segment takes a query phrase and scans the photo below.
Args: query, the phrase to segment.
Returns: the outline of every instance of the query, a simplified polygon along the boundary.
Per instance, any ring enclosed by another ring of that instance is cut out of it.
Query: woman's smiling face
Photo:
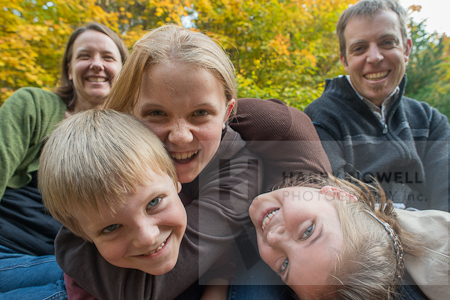
[[[290,187],[263,194],[255,198],[249,210],[252,221],[256,229],[259,251],[262,258],[272,269],[280,275],[284,282],[292,288],[300,297],[306,294],[311,295],[318,286],[326,285],[328,278],[343,245],[343,237],[336,207],[338,197],[332,196],[326,192],[332,187],[319,189],[300,187]]]
[[[78,36],[73,44],[73,51],[72,58],[69,64],[68,77],[72,81],[78,96],[76,106],[85,109],[95,107],[102,107],[106,98],[110,91],[113,80],[118,74],[122,66],[121,56],[119,50],[113,40],[105,34],[94,30],[87,30]]]
[[[216,78],[212,72],[204,68],[184,64],[168,62],[151,66],[144,74],[141,85],[140,94],[133,112],[148,128],[156,134],[165,145],[175,164],[178,178],[181,183],[188,183],[194,180],[212,159],[218,149],[225,124],[235,103],[235,99],[226,99],[223,84]]]

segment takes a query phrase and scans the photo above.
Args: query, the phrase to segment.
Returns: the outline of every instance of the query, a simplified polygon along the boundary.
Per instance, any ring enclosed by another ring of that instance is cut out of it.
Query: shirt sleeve
[[[31,179],[31,172],[38,170],[38,158],[46,136],[52,131],[57,123],[62,120],[64,113],[65,105],[59,97],[53,93],[34,88],[23,88],[11,95],[0,108],[0,166],[2,170],[0,173],[0,197],[2,196],[7,186],[14,188],[18,188],[26,185]]]
[[[264,184],[265,190],[269,190],[288,176],[292,174],[305,173],[325,174],[331,172],[331,166],[315,129],[309,117],[304,113],[296,108],[287,106],[284,102],[277,99],[264,100],[252,98],[239,99],[237,114],[229,125],[238,132],[247,143],[248,149],[261,157],[265,169],[271,171],[264,174]]]
[[[82,288],[70,277],[66,274],[64,274],[64,278],[66,290],[68,298],[68,300],[97,300],[96,298],[91,295]]]
[[[450,169],[449,165],[450,159],[450,152],[449,148],[450,136],[450,127],[447,118],[435,109],[432,109],[432,113],[430,119],[430,123],[429,136],[425,146],[424,157],[421,159],[424,166],[426,182],[423,186],[425,187],[424,196],[431,201],[430,208],[442,210],[448,212],[450,205],[450,195],[449,191],[450,185]]]
[[[31,96],[23,91],[19,91],[10,96],[0,108],[0,165],[2,169],[0,173],[0,195],[2,196],[10,180],[22,162],[26,155],[33,131],[34,125],[32,121],[33,117],[29,113],[27,106],[34,106]]]

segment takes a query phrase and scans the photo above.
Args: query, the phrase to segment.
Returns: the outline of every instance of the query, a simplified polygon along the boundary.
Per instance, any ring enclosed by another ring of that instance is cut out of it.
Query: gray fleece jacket
[[[326,81],[325,89],[321,97],[314,101],[305,109],[305,113],[311,118],[329,158],[334,173],[341,177],[346,173],[368,182],[375,178],[381,183],[387,194],[394,202],[405,203],[405,205],[421,209],[436,209],[448,211],[449,203],[449,155],[450,127],[446,117],[436,109],[423,102],[408,98],[403,95],[406,82],[406,74],[400,85],[400,95],[391,106],[386,115],[386,126],[382,125],[368,105],[361,100],[345,77],[339,77]]]

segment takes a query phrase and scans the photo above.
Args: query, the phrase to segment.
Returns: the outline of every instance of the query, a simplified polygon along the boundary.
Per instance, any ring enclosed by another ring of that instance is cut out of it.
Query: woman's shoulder
[[[35,99],[33,100],[38,100],[45,99],[48,101],[62,101],[62,100],[58,95],[51,91],[45,90],[41,88],[33,87],[23,87],[14,92],[12,96],[11,97],[15,95],[17,97],[29,97]]]
[[[56,94],[50,91],[44,90],[40,88],[32,87],[25,87],[19,89],[12,94],[5,102],[6,106],[10,105],[14,106],[29,105],[33,102],[35,106],[65,106],[65,105],[61,98]]]
[[[37,127],[46,124],[52,128],[64,118],[64,113],[67,109],[66,105],[59,96],[51,92],[37,88],[22,88],[14,92],[3,104],[0,108],[0,117],[3,125],[12,122],[26,126],[31,119]]]

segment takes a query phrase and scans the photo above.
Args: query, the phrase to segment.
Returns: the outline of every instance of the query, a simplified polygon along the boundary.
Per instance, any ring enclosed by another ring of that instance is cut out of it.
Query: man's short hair
[[[339,19],[336,28],[336,32],[339,38],[340,52],[343,57],[347,60],[346,53],[345,28],[350,20],[355,17],[361,16],[365,17],[372,18],[378,13],[382,10],[390,10],[396,13],[398,17],[401,32],[403,40],[403,45],[407,44],[408,37],[407,24],[407,12],[397,1],[393,0],[362,0],[346,9],[342,14]]]
[[[42,193],[44,204],[53,216],[75,234],[89,240],[79,225],[77,215],[90,211],[99,212],[101,207],[111,207],[111,213],[125,204],[125,195],[136,191],[137,187],[147,181],[150,175],[149,169],[160,175],[168,175],[177,188],[178,183],[175,167],[162,142],[149,129],[133,116],[111,110],[89,110],[77,114],[63,121],[52,133],[44,146],[40,159],[39,176],[39,187]]]

